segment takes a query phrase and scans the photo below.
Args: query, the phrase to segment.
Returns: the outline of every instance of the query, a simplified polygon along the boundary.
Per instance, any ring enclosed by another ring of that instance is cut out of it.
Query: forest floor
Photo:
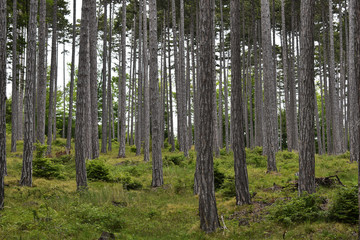
[[[334,213],[334,204],[342,193],[357,192],[352,187],[357,185],[357,163],[349,163],[349,153],[338,156],[316,156],[316,177],[327,177],[337,175],[341,181],[341,185],[336,178],[331,178],[327,186],[318,185],[316,194],[299,198],[296,189],[298,166],[298,154],[285,151],[277,153],[276,157],[278,169],[277,173],[266,174],[266,158],[261,155],[261,148],[247,151],[249,186],[252,196],[253,205],[235,206],[233,156],[221,149],[221,157],[214,159],[217,207],[221,225],[225,224],[227,229],[220,229],[214,234],[205,234],[199,228],[198,205],[198,197],[193,195],[193,180],[196,158],[195,150],[191,150],[188,158],[184,158],[180,152],[170,153],[169,146],[163,150],[164,169],[164,186],[160,188],[151,188],[152,169],[151,162],[143,163],[143,156],[135,156],[134,147],[126,146],[126,158],[121,159],[117,158],[118,144],[113,142],[112,147],[113,151],[101,155],[100,159],[86,162],[90,179],[88,191],[80,193],[76,191],[74,152],[69,156],[65,155],[65,139],[57,139],[53,144],[52,158],[34,157],[34,174],[41,177],[33,177],[33,187],[19,187],[19,181],[21,173],[23,143],[19,140],[16,153],[10,153],[10,136],[8,136],[7,152],[8,175],[5,179],[5,208],[0,213],[0,239],[97,239],[105,232],[113,233],[117,239],[278,239],[357,239],[357,225],[349,219],[353,213],[356,222],[357,210],[356,200],[354,205],[355,213],[348,211],[343,219]]]

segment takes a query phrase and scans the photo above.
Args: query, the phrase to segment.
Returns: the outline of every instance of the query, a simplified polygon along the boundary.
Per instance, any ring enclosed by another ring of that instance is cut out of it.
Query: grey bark
[[[62,134],[62,138],[65,138],[65,127],[66,129],[65,122],[65,117],[66,99],[65,88],[66,88],[65,71],[66,66],[65,57],[66,53],[65,44],[65,40],[63,43],[63,121]]]
[[[315,192],[315,160],[314,127],[314,109],[315,111],[314,102],[315,93],[314,76],[314,16],[315,0],[301,0],[301,9],[300,49],[301,54],[300,57],[300,64],[299,95],[300,125],[299,138],[300,142],[299,151],[299,194],[303,194],[305,192],[311,194]]]
[[[168,43],[168,60],[169,78],[169,88],[168,93],[169,97],[170,109],[170,124],[171,128],[170,132],[169,141],[171,145],[171,151],[174,152],[175,150],[174,130],[173,109],[173,101],[172,86],[171,61],[171,57],[170,38],[170,28],[168,31],[167,41]]]
[[[249,190],[248,178],[246,162],[244,138],[243,135],[244,120],[243,116],[242,91],[241,70],[240,43],[241,43],[239,30],[240,24],[240,9],[239,2],[235,0],[231,0],[230,4],[231,24],[231,53],[232,75],[232,81],[231,89],[232,93],[231,98],[231,115],[232,129],[233,141],[234,161],[235,179],[236,201],[236,205],[250,204],[251,202]]]
[[[329,30],[330,48],[329,75],[329,86],[331,98],[332,118],[333,145],[333,154],[339,154],[343,152],[342,145],[342,141],[341,132],[343,128],[343,125],[339,115],[339,97],[337,89],[337,83],[335,73],[335,55],[334,42],[333,19],[332,0],[329,0]]]
[[[144,126],[144,162],[146,162],[150,161],[150,145],[149,147],[150,141],[150,103],[149,90],[148,61],[148,41],[147,20],[147,3],[145,0],[143,3],[143,56],[144,66],[143,64],[144,72]]]
[[[75,68],[75,54],[76,34],[76,0],[74,0],[73,3],[73,16],[72,37],[72,52],[71,69],[70,78],[69,107],[68,121],[67,136],[67,140],[66,147],[69,152],[71,148],[72,127],[73,106],[73,95]]]
[[[17,115],[18,105],[18,94],[17,73],[17,14],[17,0],[14,0],[13,3],[13,33],[12,54],[12,103],[11,110],[12,108],[11,123],[11,127],[12,131],[11,136],[11,152],[16,152],[17,132],[16,126],[17,124],[17,119],[18,113]]]
[[[120,94],[119,98],[121,99],[120,103],[120,145],[119,150],[118,157],[124,158],[125,157],[125,153],[126,123],[126,0],[122,0],[122,25],[121,42],[122,54],[121,79],[121,83],[119,86],[119,90]]]
[[[106,71],[107,51],[107,0],[105,0],[104,3],[104,22],[103,51],[102,62],[103,60],[102,73],[102,136],[101,153],[106,153],[107,151],[107,122],[108,114],[107,97],[106,76]]]
[[[349,80],[349,102],[350,108],[349,112],[350,116],[349,126],[350,140],[350,161],[355,162],[355,161],[360,162],[360,148],[359,143],[360,139],[359,130],[359,125],[360,117],[358,109],[359,109],[359,84],[357,76],[358,72],[356,61],[359,59],[358,52],[356,52],[356,55],[352,54],[348,54]],[[354,53],[359,44],[356,41],[358,37],[357,34],[359,34],[357,24],[359,24],[359,16],[356,15],[359,6],[358,1],[354,0],[350,0],[349,3],[349,52]]]
[[[264,103],[267,105],[264,108],[266,121],[265,122],[266,138],[265,136],[266,143],[265,141],[267,152],[267,171],[277,171],[275,156],[278,146],[278,132],[276,98],[276,80],[274,74],[274,63],[272,59],[271,33],[270,30],[270,15],[269,0],[261,0],[261,12],[262,34],[262,43],[264,59]]]
[[[90,4],[89,29],[90,63],[90,74],[91,108],[91,125],[92,125],[91,129],[92,151],[92,159],[95,159],[99,157],[99,144],[98,121],[98,99],[97,95],[98,91],[97,76],[97,38],[98,20],[96,14],[96,0],[91,0]]]
[[[89,0],[83,0],[82,3],[81,19],[80,38],[79,61],[78,81],[77,86],[76,118],[75,135],[75,152],[76,174],[77,191],[85,190],[87,187],[87,180],[85,160],[86,160],[86,130],[85,121],[87,121],[87,114],[88,102],[86,91],[88,91],[88,86],[90,82],[90,64],[89,55],[90,57],[89,48],[89,24],[90,2]]]
[[[37,18],[38,0],[31,0],[30,5],[30,11],[28,31],[27,46],[27,54],[26,59],[27,65],[25,95],[25,110],[24,137],[23,160],[22,172],[20,181],[20,185],[25,186],[32,186],[32,171],[33,149],[33,130],[34,132],[33,118],[34,114],[33,109],[33,98],[35,78],[36,66],[36,61],[34,61],[36,54],[36,38]]]
[[[224,58],[224,31],[223,10],[223,4],[222,0],[220,0],[220,63],[219,84],[219,100],[218,125],[219,125],[218,130],[218,134],[219,148],[223,148],[223,80],[225,81],[225,78],[223,79],[223,72],[225,71],[224,67],[225,63]]]
[[[54,104],[56,107],[56,99],[54,99],[54,86],[56,77],[57,59],[57,12],[58,8],[57,4],[57,0],[54,0],[53,5],[53,15],[52,30],[53,28],[52,37],[51,62],[49,89],[49,100],[48,121],[48,131],[47,146],[48,144],[47,154],[51,154],[51,148],[53,128],[53,116],[54,109],[55,111]]]
[[[114,129],[112,126],[113,121],[113,116],[112,91],[111,83],[112,77],[112,73],[111,75],[112,69],[111,70],[112,64],[112,22],[113,5],[111,1],[110,1],[109,6],[109,30],[108,51],[108,66],[107,64],[108,69],[107,78],[107,98],[108,128],[108,151],[112,152],[112,140],[113,136],[112,136]]]
[[[134,110],[135,99],[137,97],[135,96],[136,90],[135,92],[136,86],[135,88],[136,80],[136,57],[137,59],[136,51],[137,47],[136,36],[135,28],[136,30],[136,16],[134,16],[133,29],[133,63],[132,67],[133,69],[132,80],[131,107],[131,121],[130,140],[130,145],[133,145],[134,143],[134,133],[133,135],[134,127],[134,112],[135,110],[136,113],[136,109]],[[135,9],[136,11],[136,6]]]
[[[200,45],[199,43],[200,48],[199,75],[199,105],[201,106],[200,110],[200,124],[199,128],[200,142],[198,155],[200,180],[199,206],[200,228],[207,233],[214,232],[220,225],[217,212],[216,202],[214,188],[213,157],[213,146],[214,122],[212,118],[214,104],[213,103],[213,90],[215,87],[213,77],[213,66],[214,68],[212,57],[214,49],[212,36],[214,26],[213,18],[214,20],[213,10],[214,6],[212,0],[200,0],[199,4]]]
[[[151,104],[152,136],[152,187],[158,187],[163,185],[162,157],[161,151],[160,118],[159,99],[159,91],[158,68],[158,60],[157,53],[158,49],[157,28],[157,9],[156,0],[149,0],[149,26],[150,32],[149,36],[150,64],[150,92]]]
[[[6,163],[6,58],[7,60],[6,54],[7,32],[7,7],[6,0],[0,0],[0,114],[0,173],[0,209],[3,209],[4,205],[4,200],[5,196],[4,191],[4,182]]]

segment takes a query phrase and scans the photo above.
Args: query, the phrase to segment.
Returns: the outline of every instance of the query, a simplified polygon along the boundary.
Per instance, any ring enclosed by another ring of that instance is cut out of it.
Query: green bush
[[[63,165],[71,163],[74,159],[73,160],[73,156],[69,155],[63,155],[52,159],[52,160],[54,163],[65,164]]]
[[[118,178],[118,181],[122,183],[123,184],[123,188],[127,190],[135,190],[142,189],[143,186],[142,183],[128,175],[129,174],[125,174],[125,175]]]
[[[223,187],[222,186],[224,182],[225,178],[225,174],[219,171],[218,167],[214,167],[214,182],[215,190],[218,190]]]
[[[134,153],[136,153],[137,149],[135,145],[133,145],[130,147],[130,151]]]
[[[267,161],[265,156],[260,155],[252,153],[250,153],[246,155],[246,162],[248,165],[252,165],[257,168],[264,167],[268,166],[267,165]]]
[[[228,198],[234,197],[236,196],[235,181],[235,180],[234,176],[228,176],[224,179],[224,183],[222,184],[222,188],[221,192],[224,197],[230,197]]]
[[[80,223],[85,224],[90,224],[97,229],[101,231],[118,232],[124,227],[124,222],[121,217],[122,215],[122,209],[111,206],[98,207],[91,204],[82,204],[72,208],[72,214],[78,219]]]
[[[345,188],[340,190],[337,194],[335,198],[334,202],[330,208],[329,213],[329,217],[331,220],[340,222],[356,224],[358,221],[359,212],[358,203],[358,190],[355,186],[351,188]]]
[[[111,179],[109,175],[109,168],[105,165],[104,161],[100,160],[92,160],[87,162],[87,175],[88,179],[98,181],[103,181],[107,182],[111,181]]]
[[[64,139],[57,139],[51,143],[55,146],[64,147],[66,146],[66,140]]]
[[[322,210],[320,206],[325,202],[325,199],[314,194],[310,195],[307,194],[300,197],[293,198],[290,202],[278,202],[270,209],[270,213],[269,218],[283,225],[288,226],[294,223],[297,223],[309,221],[311,222],[319,220],[325,217],[326,212]]]
[[[282,153],[282,157],[287,160],[292,159],[294,159],[296,156],[296,154],[292,152],[284,151]]]
[[[63,165],[59,164],[58,164],[50,159],[45,157],[45,153],[47,149],[47,145],[35,144],[36,148],[35,159],[34,157],[33,164],[33,176],[37,177],[48,178],[46,179],[54,178],[58,178],[62,179],[63,177],[61,173],[62,168],[63,170]]]
[[[178,166],[183,164],[185,159],[186,159],[184,155],[182,154],[178,155],[168,156],[166,155],[163,160],[163,164],[166,166],[176,165]]]
[[[169,148],[170,145],[168,141],[168,138],[166,138],[164,142],[164,147],[165,149]]]
[[[221,149],[220,150],[220,155],[223,156],[231,156],[231,152],[230,150],[227,154],[226,147],[225,147]]]
[[[252,148],[254,149],[246,149],[247,154],[250,153],[262,156],[263,152],[263,151],[262,147],[257,146],[257,147]]]

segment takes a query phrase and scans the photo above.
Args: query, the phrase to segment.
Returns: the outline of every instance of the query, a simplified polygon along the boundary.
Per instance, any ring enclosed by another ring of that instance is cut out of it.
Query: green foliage
[[[136,153],[137,149],[135,145],[133,145],[130,147],[130,151],[133,153]]]
[[[232,152],[230,150],[227,154],[226,147],[225,147],[221,149],[220,150],[220,155],[223,156],[231,156]]]
[[[63,170],[63,165],[56,163],[50,159],[45,157],[45,153],[47,149],[47,145],[35,144],[36,146],[36,150],[35,157],[33,161],[33,175],[36,177],[40,177],[49,179],[51,178],[55,178],[62,179],[65,177],[61,174],[62,168]]]
[[[66,145],[66,139],[61,139],[57,138],[56,140],[52,142],[53,147],[54,146],[65,147]]]
[[[235,183],[235,179],[234,176],[227,176],[224,180],[224,182],[222,186],[221,192],[223,196],[228,198],[237,196],[236,195]]]
[[[141,182],[132,177],[127,173],[123,174],[125,175],[120,176],[117,180],[123,184],[123,188],[127,190],[137,190],[142,189],[143,186]]]
[[[80,204],[82,205],[72,207],[72,214],[83,224],[90,224],[94,227],[101,231],[118,232],[124,227],[124,222],[121,217],[122,215],[122,211],[120,208],[116,208],[111,206],[98,207],[91,204]]]
[[[267,166],[267,161],[265,156],[260,155],[252,153],[248,153],[246,156],[246,159],[247,165],[251,165],[257,168],[263,168]]]
[[[214,168],[214,182],[215,190],[219,190],[222,186],[224,182],[225,178],[225,174],[221,172],[220,171],[218,167],[216,165]]]
[[[312,222],[323,219],[325,216],[325,211],[322,211],[321,206],[325,201],[325,199],[314,194],[310,195],[308,194],[300,197],[294,198],[287,202],[277,201],[277,203],[270,209],[270,213],[269,218],[283,225],[288,226],[294,223],[299,223],[308,221]]]
[[[185,157],[183,154],[180,154],[176,155],[171,155],[173,156],[166,155],[163,160],[163,162],[164,166],[168,166],[175,165],[179,166],[184,164],[186,158]]]
[[[109,169],[105,164],[103,160],[101,160],[95,159],[97,160],[92,160],[87,162],[87,175],[88,179],[96,181],[103,181],[107,182],[111,181],[109,170]]]
[[[331,207],[329,211],[329,215],[330,219],[335,221],[347,223],[356,224],[358,221],[359,214],[358,201],[358,191],[357,187],[353,187],[351,188],[344,188],[339,191],[336,196],[334,202]]]

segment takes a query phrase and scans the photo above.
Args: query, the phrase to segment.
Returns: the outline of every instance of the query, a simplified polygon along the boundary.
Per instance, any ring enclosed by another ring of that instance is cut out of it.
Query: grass
[[[216,192],[218,214],[223,217],[228,230],[219,230],[212,234],[205,234],[199,229],[198,206],[198,198],[192,194],[192,188],[196,157],[194,150],[190,150],[190,157],[182,160],[178,165],[170,163],[163,167],[165,186],[155,189],[151,188],[152,164],[142,162],[143,155],[136,157],[130,146],[126,147],[126,158],[121,159],[117,158],[118,144],[113,142],[113,151],[101,155],[100,158],[109,170],[109,177],[114,181],[89,181],[89,190],[81,193],[76,192],[75,171],[74,159],[65,163],[62,169],[62,179],[34,178],[32,188],[18,186],[22,164],[22,142],[18,141],[18,152],[10,153],[10,141],[7,145],[8,175],[5,179],[5,209],[0,212],[0,239],[98,239],[103,231],[115,233],[116,239],[300,239],[356,239],[357,225],[328,221],[326,218],[286,225],[281,224],[271,219],[272,208],[279,202],[289,202],[297,197],[297,192],[290,189],[273,190],[274,184],[281,186],[289,185],[297,179],[298,165],[298,154],[285,151],[277,153],[276,158],[279,172],[266,174],[266,158],[261,156],[258,149],[247,151],[249,186],[251,193],[255,195],[252,205],[236,206],[231,187],[233,183],[233,154],[224,154],[214,160],[219,171],[225,174],[225,181],[222,188]],[[316,177],[323,177],[337,174],[345,186],[355,186],[357,182],[357,163],[349,163],[349,154],[338,156],[316,156]],[[317,194],[327,200],[327,208],[332,204],[341,186],[335,186],[330,188],[318,187]],[[126,190],[121,182],[115,180],[125,176],[141,183],[143,188],[135,190]],[[64,150],[65,139],[58,139],[52,151],[53,156]],[[163,158],[172,159],[180,155],[179,151],[171,154],[166,148],[163,152]]]

